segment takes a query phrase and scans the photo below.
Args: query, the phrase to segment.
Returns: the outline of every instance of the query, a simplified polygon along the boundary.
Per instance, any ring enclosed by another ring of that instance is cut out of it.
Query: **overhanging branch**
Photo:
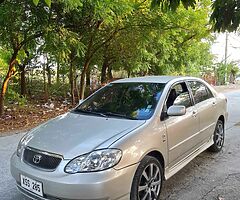
[[[40,37],[44,34],[43,33],[42,31],[37,33],[36,33],[28,37],[19,44],[19,49],[20,49],[26,44],[32,40]]]

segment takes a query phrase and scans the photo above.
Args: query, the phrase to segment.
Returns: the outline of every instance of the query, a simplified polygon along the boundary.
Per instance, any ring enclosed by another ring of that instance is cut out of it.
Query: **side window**
[[[173,86],[170,91],[166,103],[167,108],[168,108],[173,105],[182,105],[186,107],[187,108],[191,106],[192,106],[192,104],[189,92],[185,83],[183,82],[184,83],[180,83]]]
[[[207,87],[208,94],[209,98],[215,97],[214,96],[211,90]]]
[[[189,85],[192,91],[194,99],[196,104],[206,100],[212,97],[213,97],[213,96],[210,90],[202,83],[198,81],[189,81]]]

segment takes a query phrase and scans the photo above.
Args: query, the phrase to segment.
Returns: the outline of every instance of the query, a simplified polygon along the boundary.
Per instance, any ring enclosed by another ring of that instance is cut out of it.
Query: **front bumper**
[[[18,189],[24,194],[34,199],[73,200],[130,200],[130,193],[133,177],[138,166],[138,164],[130,166],[126,168],[119,170],[111,169],[99,172],[86,173],[68,174],[64,172],[64,167],[70,161],[66,160],[63,160],[58,167],[54,172],[41,171],[26,164],[14,153],[11,159],[11,172],[17,183]],[[35,180],[43,183],[43,187],[44,197],[42,198],[29,192],[24,189],[19,185],[20,181],[20,174],[24,175]]]

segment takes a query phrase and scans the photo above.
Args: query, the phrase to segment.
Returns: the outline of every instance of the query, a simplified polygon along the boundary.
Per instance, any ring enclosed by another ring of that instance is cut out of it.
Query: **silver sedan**
[[[168,179],[181,169],[199,154],[207,149],[218,153],[223,148],[227,113],[226,109],[227,101],[223,94],[218,94],[211,86],[201,79],[190,77],[153,76],[147,77],[133,78],[118,80],[107,85],[83,101],[76,108],[69,112],[45,123],[28,132],[20,141],[17,150],[11,158],[11,172],[16,181],[18,189],[25,195],[35,199],[109,200],[159,200],[163,181]]]

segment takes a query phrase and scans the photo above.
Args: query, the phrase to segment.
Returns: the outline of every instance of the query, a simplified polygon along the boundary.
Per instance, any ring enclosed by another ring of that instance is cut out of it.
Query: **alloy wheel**
[[[216,130],[215,137],[215,142],[217,147],[220,148],[222,147],[224,140],[224,128],[222,123],[218,123]]]
[[[161,176],[161,172],[159,168],[156,164],[152,163],[150,163],[150,164],[146,166],[141,175],[138,187],[138,199],[141,200],[157,200],[158,197],[160,192],[161,186],[161,182],[162,178]]]

